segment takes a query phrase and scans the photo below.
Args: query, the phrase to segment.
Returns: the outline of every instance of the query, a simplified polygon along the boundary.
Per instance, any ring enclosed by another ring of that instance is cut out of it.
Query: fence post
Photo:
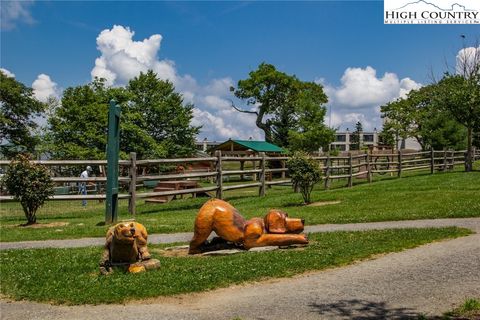
[[[432,175],[434,172],[434,150],[432,146],[430,149],[430,171]]]
[[[281,164],[283,170],[284,169],[286,168],[286,162],[285,160],[281,160]],[[283,171],[281,173],[281,179],[285,179],[286,177],[286,173],[287,172]]]
[[[454,151],[452,150],[450,150],[450,166],[449,168],[451,172],[454,168]]]
[[[240,161],[240,170],[243,171],[244,169],[244,161]],[[240,180],[242,181],[244,180],[244,176],[242,173],[240,176]]]
[[[261,170],[259,178],[259,180],[261,184],[259,188],[259,196],[263,197],[264,195],[265,197],[266,185],[266,176],[265,167],[266,169],[265,162],[265,154],[264,152],[260,152],[259,154],[261,158],[260,166]]]
[[[447,153],[446,149],[444,149],[444,153],[443,166],[443,171],[447,171]]]
[[[400,179],[402,172],[402,151],[400,148],[398,151],[398,176]]]
[[[222,155],[220,150],[216,150],[215,154],[217,158],[216,167],[217,176],[216,177],[217,188],[216,193],[216,198],[221,199],[223,198],[223,183],[222,164]]]
[[[130,155],[130,172],[129,197],[129,213],[135,216],[136,212],[136,193],[137,175],[136,154],[135,152],[131,152]]]
[[[353,183],[353,176],[352,159],[352,153],[350,152],[348,153],[349,159],[348,158],[349,169],[348,186],[348,187],[352,187]]]
[[[328,189],[330,185],[329,176],[330,178],[331,164],[330,154],[328,154],[327,157],[326,162],[325,179],[324,188],[327,189]]]
[[[367,169],[367,179],[368,183],[371,183],[372,181],[372,176],[370,160],[370,155],[367,151],[366,155]]]

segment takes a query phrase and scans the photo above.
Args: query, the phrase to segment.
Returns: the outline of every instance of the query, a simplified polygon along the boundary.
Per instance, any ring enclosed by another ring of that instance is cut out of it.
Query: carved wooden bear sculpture
[[[106,275],[112,271],[111,267],[115,264],[133,264],[140,261],[149,260],[151,256],[147,248],[147,239],[148,235],[146,229],[142,224],[134,222],[126,222],[122,223],[119,223],[109,229],[106,235],[106,242],[100,265],[100,271]],[[130,272],[135,272],[137,271],[134,266]],[[145,271],[144,267],[141,271]]]
[[[247,221],[242,216],[233,206],[226,202],[218,199],[212,199],[205,203],[200,209],[195,221],[194,232],[194,236],[190,243],[189,254],[193,254],[202,252],[201,247],[213,231],[220,237],[227,241],[242,245],[247,250],[254,247],[269,246],[281,246],[295,244],[307,244],[308,240],[306,234],[298,234],[304,230],[304,220],[288,218],[288,215],[284,212],[276,209],[270,210],[264,219],[258,218],[253,218]]]

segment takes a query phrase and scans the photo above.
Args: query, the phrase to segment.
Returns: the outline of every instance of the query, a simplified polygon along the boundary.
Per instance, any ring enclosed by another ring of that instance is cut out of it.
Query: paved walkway
[[[478,233],[466,237],[428,244],[414,249],[384,255],[378,258],[339,268],[310,273],[292,278],[267,281],[215,290],[209,292],[154,299],[122,305],[76,306],[55,306],[37,303],[0,301],[1,319],[107,319],[116,318],[141,320],[146,319],[232,319],[236,317],[245,319],[416,319],[420,314],[439,315],[470,297],[480,297],[480,217],[471,219],[431,220],[322,226],[311,226],[308,231],[360,230],[385,228],[422,227],[454,225],[471,228]]]
[[[411,228],[441,227],[452,226],[458,226],[473,229],[477,228],[480,223],[480,218],[458,218],[454,219],[434,219],[418,220],[396,221],[365,223],[339,224],[329,224],[306,226],[305,232],[309,233],[316,232],[353,231],[365,230],[386,229]],[[94,246],[100,246],[104,244],[105,238],[83,238],[79,239],[51,240],[12,242],[0,242],[0,250],[15,249],[42,248],[68,248]],[[164,234],[153,234],[149,235],[148,242],[153,244],[182,242],[187,242],[192,239],[193,233],[189,232],[184,233]]]

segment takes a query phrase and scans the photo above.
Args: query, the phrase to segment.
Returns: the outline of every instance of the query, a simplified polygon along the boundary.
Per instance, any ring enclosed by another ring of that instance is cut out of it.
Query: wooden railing
[[[136,154],[132,153],[129,160],[119,160],[119,165],[125,174],[119,177],[119,183],[123,183],[128,191],[118,195],[118,199],[129,199],[129,212],[135,213],[136,199],[164,196],[216,192],[211,195],[222,199],[225,191],[256,187],[260,196],[264,196],[269,186],[291,183],[285,163],[288,157],[270,157],[262,153],[254,157],[236,157],[229,155],[225,156],[218,150],[214,157],[200,158],[163,159],[147,160],[136,160]],[[429,169],[432,175],[436,170],[444,171],[451,170],[457,165],[466,165],[466,151],[443,150],[443,151],[430,150],[420,152],[372,153],[354,154],[350,153],[346,156],[328,156],[313,157],[318,161],[323,173],[322,179],[324,187],[328,188],[333,180],[346,179],[348,188],[352,186],[354,178],[364,179],[372,183],[374,174],[381,175],[387,174],[401,176],[404,172],[414,170]],[[192,189],[150,192],[137,192],[139,184],[148,181],[183,180],[188,179],[208,179],[214,182],[215,186],[201,187]],[[189,163],[209,163],[209,169],[196,172],[145,174],[138,174],[145,167],[168,165],[185,165]],[[52,168],[60,166],[79,166],[96,165],[106,167],[107,160],[42,160],[32,162],[41,164]],[[78,177],[59,177],[55,176],[51,179],[57,184],[88,182],[100,184],[106,181],[107,177],[92,177],[85,179]],[[106,194],[63,194],[51,196],[51,200],[106,199]],[[249,183],[229,184],[224,186],[224,181],[231,176],[241,176],[252,175],[253,181]],[[252,162],[252,168],[237,170],[226,170],[224,165],[228,162]],[[0,202],[12,201],[14,197],[7,195],[1,195]],[[480,151],[474,151],[472,156],[474,161],[480,158]],[[5,167],[9,165],[9,161],[1,160],[0,166]],[[267,164],[276,163],[281,167],[269,168]]]

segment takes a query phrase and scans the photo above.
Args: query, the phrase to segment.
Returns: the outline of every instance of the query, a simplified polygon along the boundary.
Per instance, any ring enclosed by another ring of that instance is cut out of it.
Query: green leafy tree
[[[236,88],[231,88],[237,98],[244,100],[248,106],[256,106],[256,110],[243,110],[238,108],[232,103],[233,107],[238,111],[256,115],[256,125],[264,132],[266,141],[286,148],[299,149],[294,143],[299,143],[309,149],[319,149],[313,144],[309,145],[306,139],[314,139],[320,141],[317,145],[325,144],[329,137],[333,140],[330,132],[324,128],[323,119],[325,113],[323,105],[328,101],[321,85],[311,82],[302,82],[296,77],[279,71],[271,64],[261,63],[256,71],[249,72],[249,78],[239,81]],[[310,115],[315,115],[317,126],[314,126],[314,122],[306,118]],[[305,133],[309,128],[313,133]]]
[[[274,127],[274,121],[277,125],[291,121],[288,110],[292,108],[291,100],[292,96],[292,90],[295,90],[295,84],[297,79],[277,70],[273,65],[263,63],[259,65],[258,69],[249,73],[249,78],[238,81],[237,89],[231,88],[234,92],[235,96],[246,101],[247,105],[258,105],[258,111],[241,110],[237,108],[238,111],[254,114],[257,116],[255,125],[264,131],[266,142],[275,143],[282,138],[274,133],[280,129]]]
[[[292,182],[295,189],[300,189],[305,204],[311,203],[311,193],[316,183],[321,180],[321,170],[317,161],[310,157],[306,154],[300,151],[294,153],[292,157],[287,161],[287,165]]]
[[[355,129],[351,136],[351,140],[350,149],[353,150],[361,150],[362,146],[361,143],[361,139],[360,137],[363,133],[363,127],[360,121],[358,121],[355,126]]]
[[[121,102],[126,101],[125,95],[122,89],[107,89],[103,80],[97,79],[90,84],[74,87],[67,88],[64,92],[61,100],[61,104],[57,106],[48,120],[49,124],[49,131],[47,135],[47,139],[52,149],[52,156],[61,159],[105,159],[105,154],[107,137],[108,105],[110,99],[116,98]]]
[[[136,151],[139,159],[150,155],[162,156],[166,153],[163,148],[155,143],[154,139],[134,123],[142,116],[131,112],[127,106],[128,92],[121,88],[106,88],[103,80],[98,79],[90,84],[66,89],[63,96],[61,105],[57,108],[49,120],[50,125],[49,141],[55,157],[65,159],[104,159],[107,141],[108,121],[108,108],[110,99],[114,99],[122,105],[122,110],[120,126],[120,141],[121,157],[126,158],[129,152]]]
[[[423,149],[432,148],[439,150],[444,149],[464,149],[466,146],[466,131],[451,115],[450,111],[446,109],[443,101],[438,99],[439,93],[439,84],[432,84],[409,93],[408,99],[413,108],[416,113],[415,120],[415,136],[417,140],[421,145]]]
[[[419,139],[418,128],[418,111],[410,100],[401,98],[394,101],[390,102],[383,106],[381,106],[382,117],[384,118],[384,126],[383,130],[385,139],[388,137],[390,144],[392,136],[395,140],[393,145],[397,146],[400,139],[405,139],[409,137],[416,137],[420,144],[423,142]]]
[[[425,150],[431,147],[436,149],[453,148],[458,150],[465,147],[465,143],[466,131],[455,119],[447,108],[443,99],[439,99],[440,95],[440,88],[439,84],[432,84],[416,90],[412,90],[406,97],[387,104],[381,108],[385,122],[383,132],[389,132],[396,137],[397,144],[399,138],[405,139],[408,137],[414,137]]]
[[[425,118],[422,123],[421,133],[424,148],[432,148],[435,150],[449,149],[460,150],[465,150],[467,146],[467,130],[452,117],[449,112],[442,110],[436,113],[432,112],[430,116]]]
[[[467,48],[464,47],[457,56],[456,74],[447,73],[439,83],[440,91],[437,99],[443,102],[446,109],[449,110],[452,116],[455,120],[466,128],[467,132],[467,159],[465,167],[466,171],[471,171],[473,167],[473,146],[477,143],[476,139],[480,136],[480,46],[477,40],[473,47]]]
[[[8,171],[3,178],[3,182],[10,194],[13,195],[14,199],[19,201],[22,206],[25,215],[27,219],[26,225],[36,224],[36,212],[53,193],[53,183],[47,168],[41,165],[30,162],[30,158],[28,156],[19,154],[15,157],[10,164]]]
[[[4,156],[10,158],[19,152],[28,152],[33,153],[39,139],[32,133],[38,126],[32,118],[41,114],[45,110],[45,105],[34,98],[32,89],[15,80],[15,79],[6,75],[0,71],[0,142],[9,142],[10,148],[3,146],[1,151]]]
[[[158,143],[160,143],[166,151],[167,157],[192,155],[195,151],[195,138],[201,128],[190,125],[193,118],[193,105],[189,103],[184,103],[182,96],[176,92],[174,87],[171,82],[158,79],[156,74],[151,70],[146,73],[140,73],[140,75],[130,81],[127,87],[130,96],[129,105],[133,114],[140,115],[132,123],[141,128]]]
[[[326,113],[326,108],[318,105],[318,101],[324,101],[324,96],[323,89],[318,85],[311,83],[304,83],[304,89],[298,95],[295,106],[296,113],[297,117],[295,127],[288,130],[288,146],[291,151],[297,151],[302,150],[308,152],[312,152],[317,151],[321,148],[327,150],[330,143],[334,140],[335,130],[329,128],[323,124]]]
[[[181,95],[175,92],[172,84],[167,81],[159,80],[154,72],[150,71],[131,80],[127,88],[119,87],[115,88],[107,87],[103,79],[97,79],[87,85],[68,88],[64,93],[60,107],[56,107],[52,115],[49,119],[50,129],[46,139],[51,147],[55,157],[66,159],[104,159],[107,139],[108,119],[108,107],[110,100],[114,99],[122,108],[120,127],[120,156],[127,159],[129,152],[136,152],[139,159],[181,156],[192,154],[194,150],[194,138],[200,128],[189,125],[193,117],[192,110],[193,106],[189,104],[184,105]]]
[[[390,146],[393,150],[396,142],[396,140],[395,133],[386,126],[384,125],[383,129],[382,130],[379,134],[379,144],[383,145],[384,146]]]
[[[461,75],[454,75],[446,74],[444,78],[438,83],[439,89],[436,98],[439,104],[441,103],[450,113],[455,120],[466,128],[467,132],[467,156],[466,171],[472,171],[472,165],[473,133],[475,128],[479,127],[480,119],[480,75],[477,71],[477,74],[473,74],[468,77]]]

